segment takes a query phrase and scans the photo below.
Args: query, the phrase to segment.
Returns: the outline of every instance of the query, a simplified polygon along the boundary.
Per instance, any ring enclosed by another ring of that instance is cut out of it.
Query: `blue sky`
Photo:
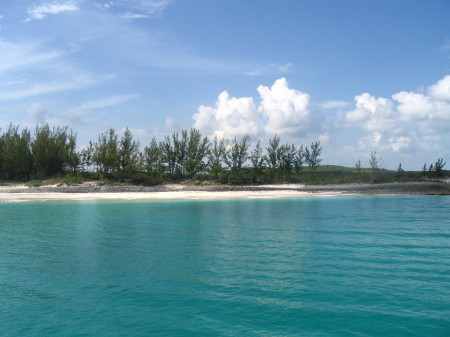
[[[0,4],[0,125],[4,130],[10,122],[34,129],[36,124],[66,125],[77,132],[80,147],[111,126],[120,132],[128,126],[145,146],[153,136],[161,137],[184,128],[198,127],[205,135],[232,137],[249,133],[253,140],[265,140],[277,133],[283,141],[307,145],[319,139],[323,146],[324,163],[353,166],[359,158],[365,167],[372,150],[383,157],[385,167],[395,169],[400,162],[406,169],[418,169],[442,157],[450,161],[450,0],[417,1],[413,0],[282,0],[107,0],[2,0]]]

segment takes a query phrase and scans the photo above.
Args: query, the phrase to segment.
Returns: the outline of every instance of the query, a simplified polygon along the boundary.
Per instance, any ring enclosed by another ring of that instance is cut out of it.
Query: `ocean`
[[[296,198],[153,201],[57,201],[0,203],[0,336],[325,336],[450,336],[450,196],[328,196],[314,195]]]

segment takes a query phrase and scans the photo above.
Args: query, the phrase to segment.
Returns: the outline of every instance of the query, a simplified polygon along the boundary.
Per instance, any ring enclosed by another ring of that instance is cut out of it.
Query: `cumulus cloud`
[[[28,12],[29,18],[25,21],[30,21],[34,19],[41,20],[45,18],[50,14],[54,15],[55,14],[61,14],[59,13],[78,11],[79,9],[79,5],[78,1],[64,1],[56,2],[58,1],[50,2],[43,2],[28,9],[27,14]]]
[[[362,123],[364,128],[370,131],[378,132],[394,128],[397,122],[396,117],[397,117],[391,100],[382,97],[376,98],[368,93],[364,93],[355,97],[356,105],[356,109],[347,113],[346,117],[348,122],[355,123]]]
[[[420,93],[402,91],[393,95],[391,99],[381,97],[377,98],[367,93],[355,97],[356,106],[354,110],[348,111],[345,116],[347,121],[353,125],[360,125],[371,134],[365,139],[371,146],[390,150],[394,152],[401,152],[416,147],[422,147],[424,139],[437,133],[442,134],[450,132],[450,104],[446,101],[450,96],[450,76],[446,76],[435,84],[429,87],[427,95]],[[360,144],[365,143],[361,139]]]
[[[295,138],[305,137],[310,132],[318,132],[317,121],[313,116],[309,108],[309,95],[300,91],[290,88],[285,78],[280,78],[270,87],[260,85],[257,89],[260,96],[260,105],[256,105],[252,97],[243,97],[239,98],[233,97],[226,91],[220,94],[214,107],[200,106],[197,113],[193,115],[194,127],[209,135],[214,135],[231,138],[248,134],[252,136],[271,136],[275,134],[286,135]]]
[[[193,115],[194,123],[194,127],[210,135],[216,135],[220,137],[228,137],[232,138],[246,134],[253,136],[258,135],[262,121],[262,117],[259,113],[251,97],[236,98],[230,96],[228,92],[224,90],[218,97],[215,107],[200,106],[197,113]]]
[[[435,103],[431,98],[421,94],[416,93],[403,91],[393,95],[392,98],[398,103],[397,108],[399,114],[403,120],[407,121],[422,120],[426,119],[435,108]]]
[[[442,79],[435,84],[429,87],[428,91],[431,97],[435,99],[441,100],[450,101],[450,75],[447,75]]]
[[[266,123],[264,128],[266,133],[271,134],[285,134],[300,137],[304,137],[311,128],[311,114],[309,110],[309,102],[310,98],[308,94],[289,88],[287,80],[284,77],[275,81],[271,88],[263,86],[258,86],[258,91],[261,97],[261,104],[259,109],[266,119]]]

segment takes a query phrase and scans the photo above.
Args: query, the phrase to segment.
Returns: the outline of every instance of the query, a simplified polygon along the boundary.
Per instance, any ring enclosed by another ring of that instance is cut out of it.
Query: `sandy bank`
[[[68,186],[45,186],[33,188],[28,188],[23,185],[0,186],[0,201],[52,200],[113,199],[135,200],[140,199],[213,199],[236,198],[272,198],[304,196],[310,194],[332,195],[343,194],[416,194],[450,195],[450,182],[431,182],[392,183],[386,184],[352,184],[330,185],[275,184],[269,185],[243,186],[209,185],[205,186],[174,184],[155,186],[137,186],[129,185],[113,186],[109,185],[101,186],[90,183]]]
[[[0,201],[30,201],[53,200],[111,200],[115,199],[126,200],[152,200],[185,199],[220,199],[243,198],[277,198],[294,197],[307,195],[310,193],[306,192],[288,190],[288,191],[220,191],[216,192],[194,191],[160,192],[137,192],[93,193],[57,193],[53,192],[41,193],[0,193]]]

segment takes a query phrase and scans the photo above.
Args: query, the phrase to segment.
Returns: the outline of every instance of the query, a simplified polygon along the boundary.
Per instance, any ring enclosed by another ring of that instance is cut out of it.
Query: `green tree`
[[[19,126],[11,123],[8,129],[1,137],[0,144],[1,152],[0,159],[1,157],[0,166],[1,176],[6,179],[13,179],[17,180],[22,179],[27,179],[31,176],[32,161],[30,145],[31,137],[29,130],[25,128],[19,134]]]
[[[250,135],[245,135],[240,141],[235,137],[231,143],[231,147],[227,153],[225,159],[225,161],[231,171],[234,182],[237,182],[242,169],[245,162],[248,158],[248,152],[250,145]]]
[[[40,126],[36,127],[34,138],[31,142],[31,147],[34,167],[37,177],[42,178],[63,173],[68,151],[68,127],[59,127],[51,129],[48,124]]]
[[[383,162],[382,157],[380,157],[378,156],[376,151],[372,151],[370,156],[369,163],[372,170],[373,177],[373,181],[376,182],[379,178],[380,173],[382,168]]]
[[[266,158],[267,166],[269,170],[270,178],[273,179],[277,177],[277,172],[280,166],[281,157],[281,153],[282,149],[280,147],[280,137],[276,135],[275,134],[273,138],[269,140],[269,146],[266,148],[267,154]]]
[[[95,151],[95,147],[91,140],[90,142],[89,140],[89,145],[82,148],[79,155],[80,163],[82,170],[86,172],[89,171],[94,162],[93,158]]]
[[[252,164],[253,174],[253,179],[255,182],[259,180],[262,176],[265,166],[266,158],[263,154],[263,150],[260,144],[260,140],[258,140],[250,155],[250,160]]]
[[[396,171],[396,175],[399,179],[400,178],[404,175],[404,169],[402,167],[401,163],[400,163],[397,168]]]
[[[443,158],[441,158],[437,160],[434,166],[434,170],[435,170],[437,176],[442,176],[443,174],[443,169],[446,164],[446,162],[443,162]]]
[[[294,144],[290,145],[286,144],[281,146],[280,151],[280,169],[286,179],[290,179],[292,172],[292,171],[295,166],[295,161],[297,153],[297,150]]]
[[[228,143],[228,139],[222,138],[219,140],[217,136],[215,136],[207,155],[207,171],[213,174],[216,180],[219,178],[219,174],[223,172],[223,163],[225,162],[226,154],[226,147]]]
[[[64,161],[66,166],[70,171],[72,173],[76,173],[76,172],[79,167],[81,163],[81,161],[80,154],[76,151],[77,135],[72,132],[70,132],[67,136],[67,140],[66,149],[64,155],[65,156]]]
[[[184,172],[186,176],[190,178],[194,177],[197,173],[205,169],[205,160],[209,150],[210,145],[207,137],[202,137],[200,131],[194,128],[190,130],[187,142],[185,156],[183,164]]]
[[[93,162],[96,164],[98,169],[102,172],[107,174],[118,171],[120,167],[120,155],[118,135],[116,134],[115,130],[111,128],[98,136],[98,141],[94,145],[94,152],[92,158]]]
[[[427,167],[426,163],[425,163],[421,170],[422,173],[426,173],[427,171]]]
[[[297,175],[299,175],[301,171],[303,168],[303,166],[305,158],[305,152],[302,144],[297,150],[294,159],[294,168]]]
[[[154,178],[159,177],[163,175],[165,170],[163,159],[163,153],[162,144],[157,142],[156,138],[152,138],[151,142],[150,142],[149,146],[145,147],[144,152],[144,167],[146,171],[150,176]]]
[[[139,167],[140,155],[140,143],[138,140],[134,140],[132,133],[128,127],[124,130],[124,134],[121,139],[119,144],[120,166],[120,170],[123,172],[128,172],[128,173],[137,171]]]
[[[311,150],[309,150],[306,146],[305,151],[305,161],[307,162],[311,172],[315,172],[318,167],[322,161],[320,157],[321,151],[322,151],[322,147],[320,145],[320,141],[316,141],[311,144]]]

